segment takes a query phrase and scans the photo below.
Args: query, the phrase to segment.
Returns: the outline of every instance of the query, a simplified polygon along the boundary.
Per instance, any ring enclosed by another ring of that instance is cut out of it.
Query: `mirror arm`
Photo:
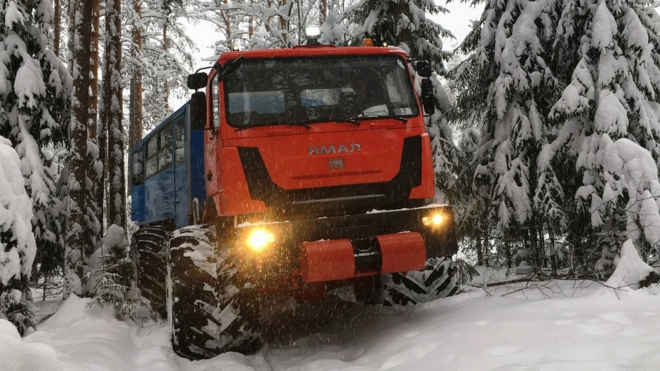
[[[208,67],[203,67],[196,70],[195,73],[196,74],[203,70],[210,69],[214,67],[215,66],[206,66]]]

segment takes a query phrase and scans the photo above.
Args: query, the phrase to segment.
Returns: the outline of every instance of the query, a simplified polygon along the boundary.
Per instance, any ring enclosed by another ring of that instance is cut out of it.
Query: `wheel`
[[[152,308],[154,312],[160,314],[163,319],[166,315],[166,282],[167,272],[166,253],[167,233],[163,228],[155,227],[143,227],[133,234],[131,242],[131,255],[135,263],[136,271],[136,287],[140,289],[141,294],[150,301]]]
[[[181,356],[190,359],[210,358],[227,351],[250,353],[260,349],[260,332],[257,290],[255,285],[242,278],[239,272],[237,261],[230,248],[217,246],[216,237],[216,229],[212,224],[186,227],[175,231],[170,235],[169,254],[169,275],[172,289],[168,291],[168,309],[172,326],[172,342],[174,351]]]
[[[435,257],[427,260],[425,269],[420,271],[411,271],[406,274],[401,273],[385,274],[380,277],[383,304],[388,305],[402,305],[424,303],[443,297],[447,297],[456,294],[458,290],[456,279],[456,269],[452,261],[451,257]]]

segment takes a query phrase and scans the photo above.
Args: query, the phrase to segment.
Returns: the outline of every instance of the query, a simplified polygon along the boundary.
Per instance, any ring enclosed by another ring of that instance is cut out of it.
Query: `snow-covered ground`
[[[21,339],[8,322],[0,319],[0,370],[95,370],[139,370],[187,370],[191,371],[220,370],[417,370],[657,370],[660,365],[660,288],[655,287],[633,291],[615,291],[593,282],[556,281],[522,290],[522,284],[503,286],[486,290],[474,289],[470,292],[417,307],[397,308],[367,307],[356,305],[336,309],[332,315],[322,315],[323,323],[292,312],[282,317],[283,324],[271,327],[268,343],[260,353],[250,356],[228,353],[209,360],[193,362],[175,356],[169,342],[169,330],[163,323],[151,323],[142,327],[115,320],[111,312],[97,307],[87,308],[87,299],[72,297],[51,317],[44,321],[35,332]]]

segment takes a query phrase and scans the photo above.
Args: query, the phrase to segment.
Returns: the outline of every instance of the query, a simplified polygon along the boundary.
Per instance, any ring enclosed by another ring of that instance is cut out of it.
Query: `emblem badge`
[[[345,168],[345,163],[343,158],[335,158],[333,159],[328,159],[328,163],[327,164],[328,170],[344,170]]]

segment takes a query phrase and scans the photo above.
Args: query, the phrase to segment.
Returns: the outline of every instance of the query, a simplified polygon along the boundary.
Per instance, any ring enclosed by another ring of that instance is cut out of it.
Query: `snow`
[[[226,353],[212,359],[192,362],[178,357],[171,351],[169,327],[162,323],[147,323],[143,327],[116,320],[111,310],[87,306],[89,300],[72,296],[63,303],[57,313],[38,326],[38,330],[21,340],[7,321],[0,321],[0,370],[26,370],[109,371],[132,370],[138,371],[283,370],[447,370],[655,370],[660,358],[657,351],[660,341],[656,331],[660,324],[660,291],[658,287],[636,290],[614,290],[590,281],[551,281],[523,290],[524,284],[472,290],[467,293],[415,307],[398,308],[355,305],[339,307],[328,317],[313,319],[301,305],[295,315],[283,316],[263,349],[255,355],[246,356],[238,353]]]
[[[32,203],[25,190],[25,185],[21,170],[21,163],[18,155],[12,147],[10,141],[0,135],[0,231],[5,232],[10,232],[12,236],[11,242],[4,240],[0,242],[0,285],[6,285],[10,279],[25,276],[29,276],[36,253],[36,245],[33,233],[31,220],[33,215]]]
[[[15,23],[24,24],[25,22],[25,17],[14,1],[9,1],[6,8],[5,13],[5,25],[8,29],[12,29]]]
[[[639,282],[645,279],[653,270],[650,266],[643,262],[633,244],[632,240],[627,240],[623,245],[621,250],[620,257],[615,258],[614,261],[616,268],[614,272],[607,281],[608,286],[618,288],[639,288]]]
[[[593,46],[599,49],[604,49],[612,46],[614,36],[617,32],[617,26],[616,21],[608,8],[607,2],[603,1],[600,1],[595,14],[593,23],[592,42]]]
[[[46,370],[59,371],[63,369],[58,360],[57,353],[53,348],[43,342],[38,342],[32,343],[27,341],[23,341],[15,327],[8,320],[0,319],[0,351],[0,369],[4,370],[21,371]],[[32,334],[34,338],[41,338],[42,341],[47,341],[47,335],[42,332]]]

